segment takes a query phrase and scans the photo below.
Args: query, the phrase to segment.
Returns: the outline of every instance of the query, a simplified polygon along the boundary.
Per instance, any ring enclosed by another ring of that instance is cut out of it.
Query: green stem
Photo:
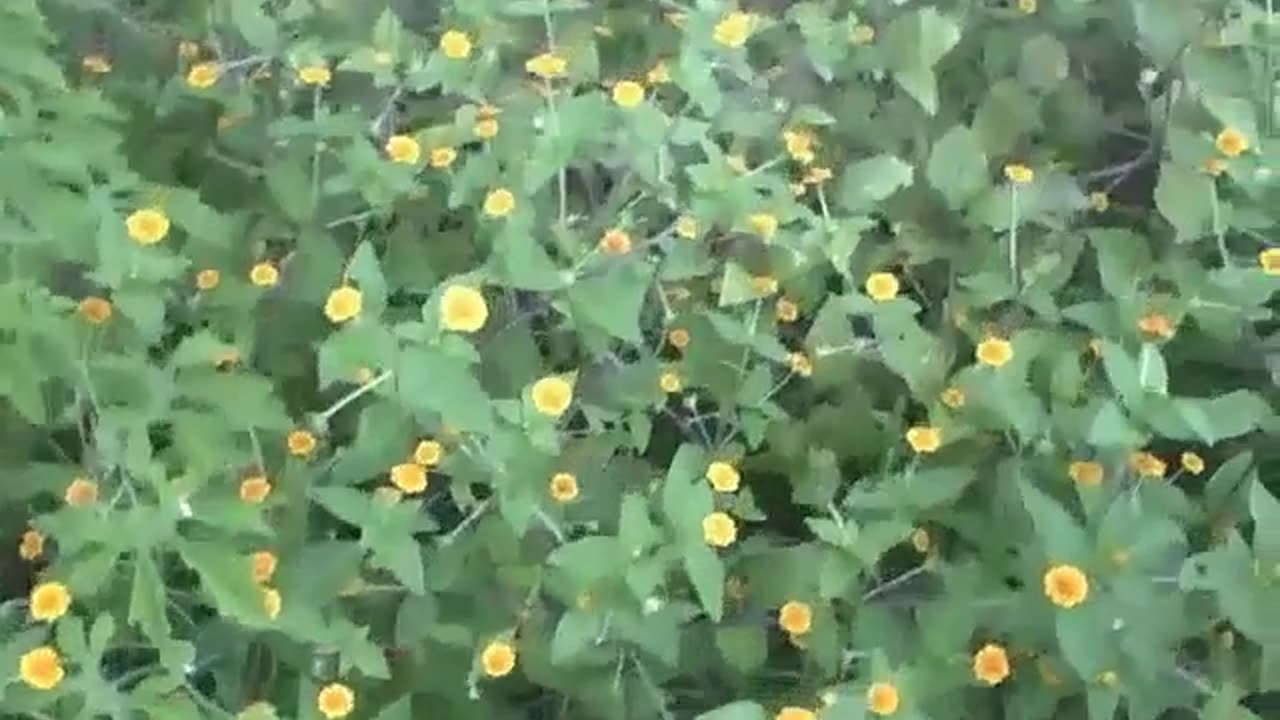
[[[318,135],[318,126],[317,129],[317,136],[314,142],[311,173],[311,207],[313,213],[318,209],[320,189],[321,140]],[[312,117],[313,125],[317,124],[321,105],[321,87],[317,84],[313,89]]]
[[[1223,268],[1231,267],[1231,263],[1225,239],[1225,229],[1222,224],[1221,211],[1218,195],[1216,180],[1210,179],[1209,191],[1212,214],[1212,230],[1215,236],[1218,250]]]
[[[1020,282],[1018,270],[1018,234],[1019,214],[1017,184],[1013,182],[1010,186],[1011,203],[1010,208],[1010,221],[1008,257],[1011,280],[1015,293],[1020,293]]]
[[[392,371],[387,370],[333,403],[330,407],[320,413],[316,417],[318,427],[324,427],[332,416],[363,395],[369,392],[393,376]]]

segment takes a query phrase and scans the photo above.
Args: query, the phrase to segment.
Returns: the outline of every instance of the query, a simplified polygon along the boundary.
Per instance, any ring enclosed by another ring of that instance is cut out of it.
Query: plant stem
[[[327,409],[323,411],[317,416],[320,425],[325,425],[332,416],[363,395],[369,392],[393,376],[393,371],[387,370],[363,385],[357,388],[335,402]]]
[[[317,136],[314,141],[311,174],[311,207],[314,214],[318,209],[320,185],[321,140],[317,130]],[[321,105],[321,87],[317,84],[313,89],[312,116],[313,125],[317,124]]]
[[[1019,213],[1017,183],[1010,183],[1010,225],[1009,234],[1008,257],[1011,281],[1015,294],[1020,293],[1020,283],[1018,269],[1018,233]]]
[[[1216,180],[1211,178],[1209,187],[1209,191],[1212,214],[1212,230],[1215,236],[1223,269],[1232,266],[1225,239],[1225,229],[1222,224],[1221,211]]]

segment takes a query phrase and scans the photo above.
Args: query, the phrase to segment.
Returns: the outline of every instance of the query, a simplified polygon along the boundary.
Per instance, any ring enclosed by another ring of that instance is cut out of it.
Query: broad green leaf
[[[166,592],[157,567],[150,553],[140,553],[136,556],[134,566],[134,576],[129,605],[128,621],[137,626],[157,646],[170,640],[170,627],[166,614]]]
[[[757,671],[764,665],[768,655],[768,644],[765,629],[757,625],[732,625],[715,629],[715,642],[725,663],[747,676]]]
[[[436,414],[446,423],[464,432],[491,433],[494,425],[491,400],[480,385],[472,369],[465,360],[427,348],[406,348],[400,354],[397,376],[397,391],[402,402],[422,420],[428,420]]]
[[[1020,480],[1019,485],[1023,503],[1034,524],[1038,536],[1043,543],[1052,562],[1083,563],[1089,556],[1089,540],[1079,524],[1058,502],[1046,495],[1026,480]]]
[[[1070,60],[1066,47],[1052,35],[1040,34],[1027,40],[1022,47],[1021,63],[1019,71],[1019,77],[1025,85],[1044,91],[1050,90],[1068,76]]]
[[[218,543],[186,541],[178,544],[178,551],[184,562],[196,572],[200,578],[202,587],[209,595],[220,612],[241,620],[261,622],[266,620],[261,591],[253,582],[250,569],[244,558],[227,546]]]
[[[956,125],[946,132],[934,145],[928,163],[926,173],[930,183],[941,193],[951,208],[958,209],[962,207],[979,192],[990,184],[986,157],[977,134],[964,125]]]
[[[259,50],[270,52],[275,50],[278,44],[278,32],[275,22],[263,9],[261,0],[238,0],[230,4],[231,19],[237,30],[249,45]]]
[[[1253,545],[1255,556],[1264,568],[1271,569],[1280,568],[1280,503],[1255,476],[1251,487],[1249,499],[1249,510],[1254,522]]]
[[[1152,259],[1147,240],[1128,230],[1113,228],[1100,228],[1087,232],[1090,242],[1094,249],[1103,288],[1114,298],[1128,298],[1134,295],[1142,279],[1146,277],[1152,267]]]
[[[551,662],[556,665],[570,664],[579,654],[590,647],[600,633],[600,619],[596,614],[578,610],[569,610],[562,615],[552,636],[550,651]]]
[[[767,714],[764,708],[756,702],[743,700],[730,703],[705,713],[699,715],[693,720],[767,720]]]
[[[613,266],[605,274],[578,280],[568,289],[568,298],[575,317],[584,323],[595,326],[614,337],[637,344],[642,341],[639,325],[639,317],[650,282],[651,272],[647,266],[626,263]]]
[[[1206,173],[1166,162],[1160,169],[1159,181],[1154,194],[1157,209],[1174,228],[1178,242],[1190,242],[1210,232],[1212,217],[1212,198],[1215,191],[1212,177]]]
[[[910,185],[914,179],[914,169],[911,165],[892,155],[884,154],[848,165],[842,173],[837,197],[844,208],[855,213],[870,209],[877,203],[887,198],[900,188]]]
[[[714,550],[699,539],[695,539],[685,543],[683,555],[685,569],[703,606],[713,621],[719,622],[722,616],[725,575],[724,565]]]
[[[701,522],[713,509],[712,490],[703,476],[708,462],[705,452],[696,445],[684,444],[677,451],[669,467],[662,494],[663,512],[668,522],[677,535],[700,541],[702,537]]]

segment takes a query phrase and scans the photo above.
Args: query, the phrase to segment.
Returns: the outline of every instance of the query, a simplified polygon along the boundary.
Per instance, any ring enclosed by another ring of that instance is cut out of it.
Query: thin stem
[[[329,408],[321,412],[317,417],[321,425],[326,424],[332,416],[350,404],[386,381],[392,377],[393,371],[387,370],[333,403]]]
[[[313,145],[311,188],[311,206],[313,212],[318,208],[320,189],[321,140],[318,133]],[[318,123],[321,104],[321,87],[317,85],[313,88],[312,117],[313,125]]]
[[[1222,223],[1221,212],[1216,180],[1210,178],[1209,191],[1212,214],[1212,230],[1215,235],[1218,250],[1223,268],[1232,266],[1225,239],[1225,229]]]
[[[1010,183],[1010,225],[1009,234],[1008,257],[1011,281],[1015,294],[1020,292],[1020,282],[1018,270],[1018,231],[1019,215],[1017,183]]]
[[[827,201],[822,183],[817,183],[817,194],[820,208],[825,224],[827,230],[830,231],[832,227],[832,222]]]
[[[492,498],[487,498],[475,506],[472,511],[445,536],[441,540],[441,544],[447,546],[455,542],[462,532],[475,523],[488,509],[492,503]]]
[[[673,716],[667,707],[667,701],[661,690],[640,660],[633,652],[630,657],[639,677],[654,703],[654,706],[662,720],[675,720]]]

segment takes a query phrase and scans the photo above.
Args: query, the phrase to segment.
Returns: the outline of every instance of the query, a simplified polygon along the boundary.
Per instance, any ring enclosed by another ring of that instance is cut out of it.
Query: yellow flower
[[[60,656],[56,649],[50,646],[39,646],[25,653],[20,657],[19,666],[19,675],[24,683],[37,690],[51,690],[61,682],[65,675]]]
[[[663,60],[658,60],[646,74],[646,82],[652,85],[664,84],[671,81],[670,71],[667,65]]]
[[[509,189],[499,188],[489,192],[485,199],[483,208],[486,215],[496,218],[500,217],[504,217],[513,211],[516,205],[516,201],[514,196]]]
[[[358,316],[362,309],[362,291],[347,285],[332,290],[327,299],[324,310],[326,316],[332,323],[344,323]]]
[[[552,52],[547,52],[526,60],[525,67],[526,71],[545,79],[551,79],[563,76],[567,68],[567,61],[562,57]]]
[[[153,245],[166,237],[170,229],[170,220],[161,210],[153,208],[136,210],[126,220],[126,227],[129,237],[139,244],[144,245]]]
[[[995,644],[987,644],[975,653],[972,660],[973,673],[976,679],[989,686],[995,686],[1004,681],[1010,675],[1010,665],[1008,655],[1002,646]]]
[[[109,58],[100,54],[92,54],[84,57],[81,62],[82,68],[87,72],[93,74],[106,74],[111,72],[113,66]]]
[[[1038,0],[1018,0],[1017,5],[1019,10],[1025,14],[1034,14],[1038,8]]]
[[[190,68],[186,76],[186,82],[190,87],[198,89],[207,89],[217,83],[221,75],[221,68],[217,62],[202,62],[194,65]]]
[[[876,682],[869,686],[866,697],[868,709],[874,714],[882,716],[888,716],[896,713],[900,705],[900,698],[898,690],[893,684],[886,682]]]
[[[428,487],[428,473],[424,467],[416,463],[400,463],[391,468],[390,473],[391,482],[400,490],[407,494],[417,494],[423,492]]]
[[[1137,325],[1139,330],[1144,334],[1154,339],[1162,339],[1167,340],[1173,337],[1176,332],[1176,326],[1169,316],[1162,313],[1148,313],[1139,319]]]
[[[278,590],[274,588],[262,588],[262,604],[264,612],[270,620],[274,620],[278,617],[282,607],[282,597]]]
[[[811,131],[802,128],[794,130],[785,130],[782,135],[787,153],[795,160],[803,164],[810,164],[815,158],[814,150],[816,143],[816,139]]]
[[[678,350],[683,350],[690,344],[691,337],[687,329],[681,328],[674,328],[668,332],[668,341],[672,346]]]
[[[735,520],[725,512],[716,511],[705,516],[702,522],[702,527],[704,539],[707,544],[717,547],[728,547],[736,541],[737,535],[737,526]]]
[[[311,432],[302,429],[298,429],[290,432],[286,439],[286,445],[288,450],[291,455],[299,457],[307,457],[313,452],[317,444],[316,438]]]
[[[895,299],[900,288],[898,279],[893,274],[886,272],[875,272],[868,276],[864,285],[864,289],[868,296],[878,302],[886,302]]]
[[[261,584],[268,582],[272,577],[278,565],[278,557],[272,552],[267,550],[255,551],[251,556],[251,576],[254,583]]]
[[[778,284],[776,279],[768,275],[761,275],[759,276],[753,276],[749,281],[751,289],[755,294],[768,296],[776,293],[778,289]]]
[[[1088,461],[1078,460],[1070,463],[1068,467],[1068,474],[1071,479],[1078,484],[1091,487],[1099,485],[1105,477],[1104,467],[1096,461]]]
[[[941,400],[944,405],[954,410],[962,408],[966,402],[966,396],[962,389],[953,386],[945,389],[941,394]]]
[[[738,174],[743,174],[749,171],[746,160],[741,154],[731,154],[726,157],[726,164]]]
[[[769,213],[755,213],[750,216],[748,220],[750,226],[755,233],[760,236],[766,241],[771,240],[777,231],[779,224],[778,218],[774,215]]]
[[[416,139],[408,135],[394,135],[387,139],[384,149],[388,157],[393,163],[413,165],[419,162],[421,155],[421,147]]]
[[[439,314],[441,326],[450,331],[473,333],[481,329],[487,321],[488,309],[483,294],[474,288],[460,285],[452,285],[441,295]]]
[[[643,86],[635,81],[625,80],[615,84],[612,89],[612,97],[615,103],[620,107],[630,109],[638,106],[645,100],[645,90]]]
[[[942,444],[942,434],[940,429],[932,426],[916,426],[909,429],[905,435],[906,440],[915,453],[926,454],[936,452]]]
[[[443,446],[438,441],[432,440],[422,440],[416,446],[413,452],[413,461],[419,465],[426,467],[434,467],[438,465],[443,458],[444,452]]]
[[[618,255],[628,253],[632,248],[632,242],[630,236],[626,231],[619,228],[612,228],[605,233],[599,243],[600,250],[605,253]]]
[[[779,625],[786,632],[792,635],[803,635],[811,631],[813,615],[811,607],[807,603],[793,600],[782,605],[779,611]]]
[[[795,301],[785,297],[778,299],[775,305],[775,317],[780,322],[787,323],[794,322],[799,317],[799,308]]]
[[[658,385],[660,389],[665,393],[675,393],[680,392],[683,387],[683,382],[679,374],[674,371],[666,371],[660,374]]]
[[[1276,247],[1266,249],[1260,252],[1258,256],[1258,261],[1265,274],[1272,276],[1280,276],[1280,247]]]
[[[300,82],[305,85],[318,86],[327,86],[330,82],[332,78],[332,73],[328,66],[324,65],[308,65],[297,70],[297,77]]]
[[[750,36],[756,21],[754,14],[737,11],[728,13],[714,28],[713,38],[716,43],[729,48],[737,48],[743,46]]]
[[[98,498],[98,487],[97,483],[87,478],[77,477],[66,488],[64,494],[64,501],[69,505],[79,507],[90,505],[96,503]]]
[[[205,291],[209,291],[216,288],[220,283],[220,273],[217,269],[207,268],[198,272],[195,277],[195,285],[198,290]]]
[[[319,711],[327,720],[337,720],[345,717],[353,711],[355,706],[355,694],[352,689],[341,683],[329,683],[318,692],[316,704]]]
[[[809,168],[803,178],[803,183],[813,185],[824,183],[832,178],[833,174],[831,169],[823,166],[814,166]]]
[[[995,337],[988,337],[980,342],[976,347],[975,356],[978,361],[984,365],[995,368],[1000,368],[1013,358],[1014,353],[1012,344],[1006,339]]]
[[[715,461],[709,464],[704,474],[705,478],[717,492],[728,493],[736,492],[740,485],[740,474],[734,466],[724,461]]]
[[[1089,591],[1088,577],[1079,569],[1070,565],[1059,565],[1051,568],[1044,575],[1043,582],[1045,595],[1057,606],[1070,609],[1086,601]]]
[[[465,59],[469,57],[472,51],[472,41],[466,33],[458,30],[448,30],[440,37],[439,47],[445,56],[451,59]]]
[[[931,545],[931,539],[928,532],[925,528],[915,528],[910,537],[911,544],[916,551],[922,554],[927,553]]]
[[[1182,468],[1187,472],[1193,475],[1199,475],[1205,471],[1205,462],[1203,458],[1196,453],[1191,451],[1185,451],[1180,456],[1180,463]]]
[[[1102,191],[1094,191],[1089,194],[1088,198],[1088,202],[1091,208],[1098,212],[1104,212],[1109,209],[1110,200],[1108,194]]]
[[[23,533],[19,544],[18,553],[20,558],[27,561],[33,561],[39,558],[43,553],[45,538],[43,534],[38,531],[33,529],[29,529]]]
[[[429,163],[433,168],[440,169],[445,169],[450,167],[455,161],[457,157],[457,153],[456,149],[450,146],[443,146],[430,149],[429,155]]]
[[[78,305],[78,313],[87,322],[93,325],[99,325],[110,319],[113,313],[113,306],[111,302],[103,298],[95,296],[89,296],[82,299]]]
[[[1034,171],[1028,166],[1021,164],[1009,164],[1004,167],[1004,173],[1007,179],[1016,185],[1023,185],[1031,183],[1034,179]]]
[[[687,239],[696,239],[698,232],[698,228],[697,221],[691,216],[685,215],[680,217],[676,220],[674,228],[677,235],[682,238]],[[1277,265],[1280,268],[1280,252],[1278,252]]]
[[[235,716],[236,720],[277,720],[278,717],[274,706],[267,702],[263,701],[258,701],[247,706]]]
[[[793,373],[802,377],[811,377],[813,370],[812,360],[803,352],[793,352],[788,354],[788,366]]]
[[[1097,677],[1098,682],[1103,685],[1109,687],[1115,687],[1118,683],[1118,676],[1116,672],[1109,670],[1101,672]]]
[[[563,503],[567,503],[572,501],[578,497],[579,493],[579,486],[575,475],[567,472],[558,472],[549,480],[549,492],[552,498],[558,502]]]
[[[488,677],[499,678],[510,674],[515,667],[517,659],[517,653],[516,648],[507,642],[500,640],[496,640],[489,643],[481,653],[481,665],[484,672]]]
[[[51,581],[42,583],[33,588],[29,597],[29,610],[31,618],[36,621],[50,622],[58,619],[65,615],[71,604],[71,596],[67,587],[59,582]]]
[[[245,477],[240,484],[239,493],[240,499],[245,502],[253,504],[259,504],[265,501],[271,492],[272,486],[267,478],[259,475]]]
[[[1167,470],[1166,463],[1153,454],[1145,451],[1133,453],[1130,457],[1129,462],[1131,468],[1139,477],[1152,478],[1163,478]]]
[[[1203,171],[1215,177],[1219,175],[1227,169],[1227,165],[1225,161],[1217,157],[1209,157],[1204,162],[1202,166]]]
[[[1215,143],[1218,150],[1224,155],[1231,158],[1237,157],[1249,149],[1249,140],[1241,131],[1233,127],[1226,127],[1216,136]]]
[[[555,375],[541,378],[532,385],[531,396],[534,407],[540,413],[549,417],[558,418],[569,408],[573,398],[573,386],[567,380]]]
[[[850,41],[856,45],[865,45],[874,42],[876,35],[875,27],[865,24],[857,24],[850,30]]]
[[[487,140],[496,137],[499,132],[499,121],[495,118],[481,118],[476,123],[473,129],[475,136],[481,139]]]
[[[793,706],[788,706],[782,708],[775,716],[775,720],[816,720],[817,716],[812,710]]]
[[[279,272],[275,265],[269,262],[264,261],[256,264],[251,268],[249,275],[252,284],[259,287],[273,287],[279,282]]]

